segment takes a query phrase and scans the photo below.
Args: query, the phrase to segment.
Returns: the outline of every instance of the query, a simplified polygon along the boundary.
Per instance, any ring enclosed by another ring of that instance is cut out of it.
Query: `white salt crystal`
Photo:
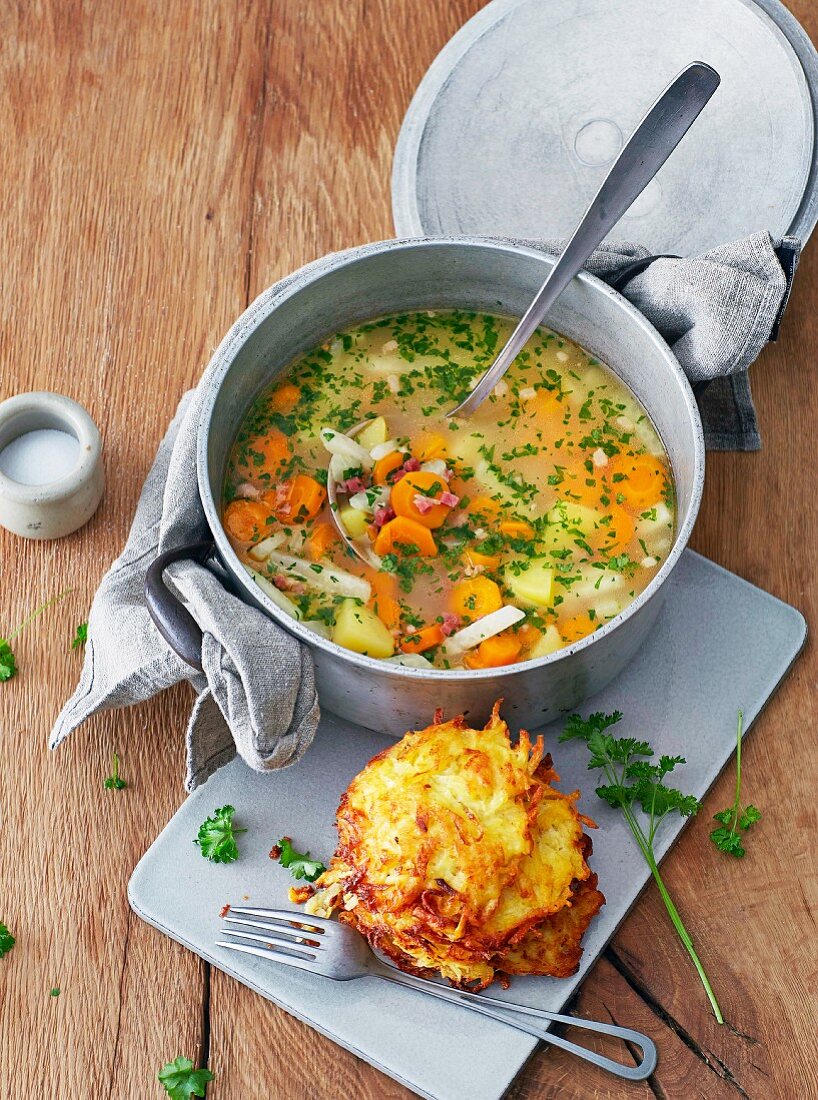
[[[38,429],[23,434],[12,441],[0,453],[0,472],[20,484],[35,486],[48,484],[59,480],[72,471],[79,461],[80,447],[78,440],[68,432],[54,429]]]

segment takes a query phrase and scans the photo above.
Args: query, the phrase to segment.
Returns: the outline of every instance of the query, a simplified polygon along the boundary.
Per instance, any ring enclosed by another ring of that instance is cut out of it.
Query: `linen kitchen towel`
[[[193,670],[170,649],[150,620],[144,594],[146,571],[158,553],[210,537],[199,498],[196,471],[196,440],[201,402],[209,381],[210,367],[196,390],[184,395],[145,483],[126,546],[103,579],[90,610],[85,661],[79,685],[56,720],[49,744],[55,747],[88,716],[98,711],[135,704],[186,678],[197,693],[188,725],[186,787],[192,791],[238,752],[251,767],[261,771],[292,765],[307,750],[320,717],[310,652],[263,613],[233,596],[218,568],[181,560],[167,572],[203,632],[201,673]],[[788,294],[799,251],[798,241],[773,242],[768,234],[759,234],[692,259],[654,258],[638,245],[604,246],[589,259],[588,270],[620,289],[663,333],[693,384],[710,383],[700,400],[709,447],[753,449],[760,445],[746,370],[777,329]],[[327,257],[283,280],[274,289],[281,293],[307,273],[319,272]],[[559,251],[559,242],[524,242],[550,252]],[[377,245],[351,250],[348,256],[364,255]]]

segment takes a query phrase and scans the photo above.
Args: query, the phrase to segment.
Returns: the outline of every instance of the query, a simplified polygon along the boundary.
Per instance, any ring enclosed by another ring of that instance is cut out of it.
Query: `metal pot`
[[[203,507],[218,553],[238,592],[313,650],[321,706],[353,722],[397,736],[428,724],[436,707],[484,720],[496,698],[505,699],[504,713],[519,725],[540,726],[599,690],[623,669],[644,641],[660,610],[666,585],[690,536],[700,502],[704,469],[704,446],[698,410],[688,383],[670,349],[648,321],[618,293],[591,275],[581,274],[564,293],[548,319],[550,325],[608,364],[646,407],[667,448],[677,485],[677,534],[671,552],[650,584],[622,613],[591,636],[548,657],[498,670],[421,670],[389,664],[348,651],[312,633],[276,608],[248,577],[220,525],[220,502],[225,466],[233,440],[251,403],[293,360],[339,329],[403,309],[464,308],[520,316],[554,262],[535,248],[480,238],[437,238],[392,241],[367,245],[317,261],[263,293],[236,322],[214,355],[202,407],[197,450],[198,480]],[[158,628],[184,658],[196,665],[201,634],[181,605],[168,606],[167,591],[158,586],[167,561],[187,555],[184,548],[155,563],[147,593]],[[199,546],[194,553],[201,558],[207,548]]]

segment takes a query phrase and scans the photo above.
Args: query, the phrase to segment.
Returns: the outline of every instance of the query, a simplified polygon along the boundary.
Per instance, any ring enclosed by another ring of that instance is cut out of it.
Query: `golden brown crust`
[[[513,744],[496,704],[483,731],[470,729],[462,715],[446,723],[436,711],[435,722],[424,730],[413,731],[372,759],[343,794],[338,811],[339,846],[306,906],[310,912],[327,916],[338,910],[339,919],[361,930],[372,946],[405,970],[424,975],[439,972],[455,985],[482,989],[502,973],[539,973],[562,977],[574,972],[581,956],[581,935],[604,900],[586,862],[592,846],[582,824],[593,825],[576,811],[577,791],[567,796],[551,785],[558,778],[540,737],[533,743],[525,730]]]

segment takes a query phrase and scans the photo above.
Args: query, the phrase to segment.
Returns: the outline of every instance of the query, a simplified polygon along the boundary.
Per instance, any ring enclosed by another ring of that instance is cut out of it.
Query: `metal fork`
[[[631,1080],[641,1080],[650,1076],[657,1064],[657,1050],[651,1039],[635,1030],[601,1022],[582,1019],[516,1004],[488,996],[454,989],[404,972],[384,962],[372,952],[363,936],[349,926],[331,920],[302,913],[279,910],[231,906],[224,922],[233,926],[222,929],[222,936],[235,938],[217,940],[218,946],[298,968],[338,981],[374,976],[462,1006],[544,1040],[616,1075]],[[563,1024],[616,1037],[640,1049],[641,1061],[633,1066],[622,1064],[553,1033],[537,1020]]]

